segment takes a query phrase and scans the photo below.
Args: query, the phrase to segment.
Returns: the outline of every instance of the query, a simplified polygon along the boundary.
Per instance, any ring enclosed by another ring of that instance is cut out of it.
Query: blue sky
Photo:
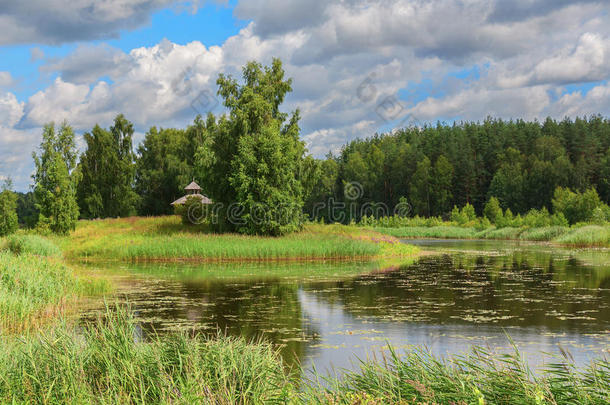
[[[0,41],[0,179],[11,177],[19,190],[28,190],[32,168],[31,152],[38,145],[43,124],[68,120],[79,136],[97,124],[108,126],[116,114],[123,113],[135,124],[139,141],[151,126],[187,126],[199,112],[223,113],[214,98],[218,73],[238,74],[242,65],[252,59],[268,64],[274,56],[282,59],[288,75],[293,78],[293,91],[286,101],[285,110],[301,109],[302,136],[313,156],[322,156],[354,139],[406,125],[419,125],[438,121],[481,120],[487,117],[537,119],[610,114],[610,33],[607,1],[515,0],[508,9],[502,0],[431,0],[356,0],[331,2],[316,0],[181,1],[165,0],[71,0],[38,0],[30,2],[0,1],[0,17],[4,31]]]

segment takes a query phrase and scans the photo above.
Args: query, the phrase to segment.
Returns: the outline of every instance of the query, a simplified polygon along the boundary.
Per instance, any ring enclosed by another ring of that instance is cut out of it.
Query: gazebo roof
[[[189,184],[189,185],[185,187],[185,190],[189,191],[193,190],[200,191],[202,190],[200,186],[194,181]]]
[[[172,206],[185,204],[187,200],[187,198],[192,197],[200,199],[201,203],[204,204],[212,204],[212,200],[211,200],[206,196],[199,194],[193,194],[195,195],[190,195],[184,196],[180,198],[172,203],[171,204]]]

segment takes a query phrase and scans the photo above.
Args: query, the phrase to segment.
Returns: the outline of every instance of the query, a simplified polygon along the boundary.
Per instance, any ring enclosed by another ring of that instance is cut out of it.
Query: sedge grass
[[[108,290],[107,282],[96,280],[87,281],[76,277],[70,268],[59,261],[29,254],[16,255],[10,252],[0,252],[0,332],[24,330],[35,326],[62,311],[66,304],[73,297],[97,294]]]
[[[561,226],[549,226],[547,227],[531,228],[523,231],[518,237],[523,240],[538,241],[551,241],[565,234],[571,230],[567,227]]]

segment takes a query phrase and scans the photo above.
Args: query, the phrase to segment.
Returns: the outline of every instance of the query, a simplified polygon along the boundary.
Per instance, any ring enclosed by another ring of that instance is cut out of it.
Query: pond
[[[578,365],[584,365],[592,358],[609,355],[610,346],[610,252],[606,250],[568,250],[539,244],[498,241],[461,241],[420,240],[410,241],[430,253],[415,263],[388,266],[374,263],[180,264],[104,264],[88,265],[88,271],[111,272],[119,281],[118,300],[127,300],[139,319],[143,335],[185,329],[214,334],[218,331],[253,338],[262,336],[280,347],[287,364],[299,363],[307,369],[314,366],[319,371],[354,367],[358,358],[377,355],[388,343],[400,350],[407,350],[415,345],[425,345],[434,353],[442,356],[463,353],[473,345],[483,345],[497,351],[511,351],[511,339],[534,368],[539,368],[562,350],[568,351]],[[83,318],[92,318],[98,309],[84,313]]]

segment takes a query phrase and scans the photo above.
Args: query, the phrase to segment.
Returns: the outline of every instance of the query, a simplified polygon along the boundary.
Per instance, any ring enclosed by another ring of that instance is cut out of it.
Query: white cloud
[[[505,1],[461,0],[344,0],[337,2],[294,0],[241,0],[235,9],[236,17],[253,20],[245,28],[219,46],[208,47],[197,41],[181,45],[164,40],[154,46],[132,49],[129,53],[106,45],[81,45],[65,58],[48,60],[40,69],[60,78],[22,103],[12,95],[0,99],[0,123],[19,139],[34,139],[22,131],[34,131],[46,122],[66,119],[79,131],[89,130],[95,123],[108,127],[116,113],[124,113],[142,133],[150,126],[185,126],[197,113],[190,105],[203,89],[215,95],[217,75],[222,72],[239,76],[243,64],[252,59],[268,65],[273,57],[281,57],[289,77],[293,77],[293,93],[286,99],[286,110],[301,108],[303,137],[317,157],[357,137],[369,136],[410,114],[421,121],[441,119],[483,119],[488,116],[526,119],[598,113],[610,114],[608,98],[610,25],[603,1],[519,0],[507,7]],[[113,35],[131,19],[136,25],[145,23],[151,11],[171,2],[163,0],[111,0],[91,6],[90,0],[77,0],[72,10],[63,10],[52,18],[54,25],[64,18],[73,18],[73,11],[93,7],[98,13],[84,12],[76,35],[74,22],[63,30],[27,23],[12,27],[11,20],[30,6],[11,6],[11,12],[2,14],[9,37],[21,29],[25,39],[48,35],[47,43],[61,42],[70,37],[89,38]],[[408,87],[410,96],[401,95],[404,106],[396,120],[384,120],[378,115],[381,101]],[[578,92],[563,95],[566,83],[603,82],[586,94]],[[93,21],[100,23],[98,28],[82,28]],[[476,64],[479,73],[467,74]],[[22,145],[24,156],[32,151]],[[206,113],[206,107],[199,106],[199,112]]]

